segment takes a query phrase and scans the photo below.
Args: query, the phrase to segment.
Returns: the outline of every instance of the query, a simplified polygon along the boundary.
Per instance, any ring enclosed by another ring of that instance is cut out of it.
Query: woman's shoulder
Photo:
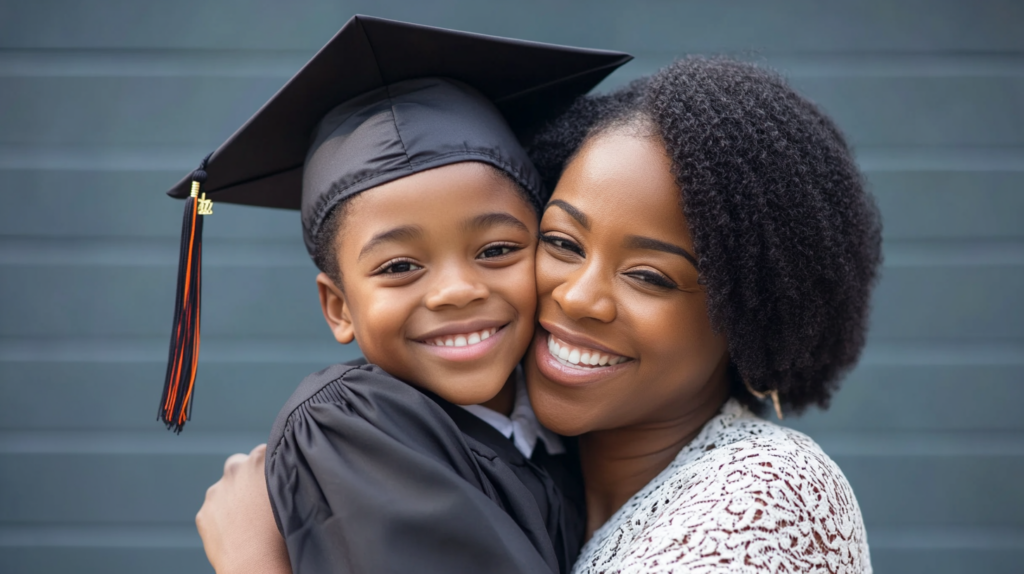
[[[737,403],[729,401],[721,415],[712,421],[711,428],[706,429],[690,447],[695,452],[676,461],[679,470],[689,467],[700,469],[706,466],[724,465],[732,469],[742,469],[752,472],[760,481],[772,481],[779,472],[797,472],[806,477],[839,475],[845,485],[846,480],[839,468],[814,440],[799,431],[759,418]]]
[[[680,568],[700,568],[707,571],[776,571],[781,563],[786,571],[871,572],[870,559],[861,513],[853,492],[841,470],[812,439],[797,431],[755,417],[731,400],[664,472],[634,498],[598,534],[603,542],[587,549],[586,561],[602,570],[674,571]]]

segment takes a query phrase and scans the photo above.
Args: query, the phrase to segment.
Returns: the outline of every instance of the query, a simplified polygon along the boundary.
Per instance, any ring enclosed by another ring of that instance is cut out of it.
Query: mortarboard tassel
[[[207,156],[193,173],[190,197],[186,199],[181,239],[173,327],[171,337],[167,370],[158,419],[163,421],[169,430],[180,433],[186,421],[190,418],[200,339],[201,269],[203,216],[212,214],[212,201],[207,199],[204,192],[201,197],[198,190],[207,177],[205,168],[211,156]]]

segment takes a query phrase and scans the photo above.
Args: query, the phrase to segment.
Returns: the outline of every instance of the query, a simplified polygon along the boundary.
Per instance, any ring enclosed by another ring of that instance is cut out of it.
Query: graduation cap
[[[178,433],[189,418],[199,349],[202,227],[204,216],[212,214],[212,201],[301,210],[305,243],[312,256],[320,227],[334,206],[359,192],[420,171],[463,161],[482,161],[506,172],[539,201],[542,191],[539,175],[517,141],[564,109],[632,57],[624,53],[553,45],[469,33],[358,15],[351,18],[333,38],[248,121],[200,164],[199,168],[168,191],[169,196],[186,199],[174,319],[167,371],[159,418]]]

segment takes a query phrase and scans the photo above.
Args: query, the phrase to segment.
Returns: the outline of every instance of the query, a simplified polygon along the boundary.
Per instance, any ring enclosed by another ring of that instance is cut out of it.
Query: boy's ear
[[[342,344],[351,343],[354,339],[354,331],[350,311],[343,292],[327,274],[320,272],[316,279],[323,315],[338,342]]]

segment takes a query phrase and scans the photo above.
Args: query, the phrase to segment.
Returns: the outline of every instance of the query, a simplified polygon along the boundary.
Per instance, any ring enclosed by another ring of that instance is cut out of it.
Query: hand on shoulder
[[[292,574],[284,541],[278,530],[271,510],[264,471],[266,444],[255,447],[249,454],[234,454],[225,461],[223,477],[208,489],[204,503],[196,517],[196,523],[208,559],[218,574]]]

